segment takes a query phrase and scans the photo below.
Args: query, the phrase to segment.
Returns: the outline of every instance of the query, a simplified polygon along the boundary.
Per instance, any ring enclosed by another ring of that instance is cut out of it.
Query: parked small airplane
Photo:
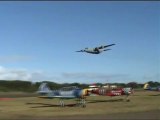
[[[82,89],[78,88],[75,86],[68,87],[64,87],[58,90],[50,90],[50,89],[47,85],[47,83],[42,83],[39,88],[38,92],[41,96],[38,97],[42,98],[49,98],[47,99],[59,98],[60,100],[60,106],[62,107],[66,106],[65,105],[63,100],[66,99],[73,99],[77,98],[79,100],[78,105],[81,105],[82,107],[86,107],[85,101],[86,97],[87,96],[89,95],[87,89]]]
[[[130,88],[121,88],[111,89],[103,88],[99,88],[95,90],[90,91],[92,92],[91,93],[104,96],[112,96],[110,97],[116,96],[120,96],[125,95],[126,97],[126,101],[129,101],[128,96],[129,98],[129,95],[133,93],[132,89]]]
[[[143,88],[144,90],[155,91],[160,91],[160,86],[156,87],[149,87],[151,86],[147,83],[146,83]]]
[[[92,48],[86,48],[82,50],[78,51],[75,52],[84,52],[94,54],[98,54],[104,51],[112,50],[110,49],[105,49],[103,48],[109,47],[114,45],[116,44],[111,44],[103,46]]]
[[[101,87],[99,86],[94,83],[88,86],[90,87],[86,89],[89,91],[95,90]]]

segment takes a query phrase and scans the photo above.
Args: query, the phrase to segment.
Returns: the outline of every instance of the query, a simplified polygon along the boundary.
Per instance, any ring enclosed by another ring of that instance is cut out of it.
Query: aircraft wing
[[[107,45],[98,47],[96,48],[101,49],[108,47],[115,45],[116,44],[111,44]]]
[[[75,96],[52,96],[55,98],[75,98]]]
[[[39,96],[39,98],[51,99],[56,98],[69,99],[75,98],[75,96]]]

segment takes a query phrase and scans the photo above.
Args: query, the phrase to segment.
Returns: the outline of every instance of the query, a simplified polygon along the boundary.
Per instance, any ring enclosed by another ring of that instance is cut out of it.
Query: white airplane
[[[111,44],[103,46],[92,48],[86,48],[82,50],[78,51],[75,52],[84,52],[94,54],[98,54],[104,51],[112,50],[110,49],[106,49],[104,48],[109,47],[114,45],[116,44]]]

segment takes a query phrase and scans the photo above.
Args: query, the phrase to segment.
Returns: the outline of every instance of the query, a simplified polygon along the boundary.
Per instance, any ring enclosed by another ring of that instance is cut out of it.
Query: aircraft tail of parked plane
[[[145,90],[149,90],[150,88],[149,84],[147,83],[145,84],[144,85],[143,89]]]
[[[152,87],[147,83],[143,85],[145,86],[143,88],[144,90],[155,91],[160,91],[160,86],[156,87]]]
[[[48,88],[47,83],[43,83],[39,86],[38,93],[42,94],[46,93],[50,93],[51,91],[49,87]]]

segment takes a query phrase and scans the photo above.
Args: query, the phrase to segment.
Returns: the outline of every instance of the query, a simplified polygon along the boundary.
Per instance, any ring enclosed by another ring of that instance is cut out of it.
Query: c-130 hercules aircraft
[[[75,52],[84,52],[94,54],[98,54],[104,51],[112,50],[110,49],[105,49],[103,48],[109,47],[114,45],[116,44],[111,44],[103,46],[92,48],[86,48],[82,50],[78,51]]]

